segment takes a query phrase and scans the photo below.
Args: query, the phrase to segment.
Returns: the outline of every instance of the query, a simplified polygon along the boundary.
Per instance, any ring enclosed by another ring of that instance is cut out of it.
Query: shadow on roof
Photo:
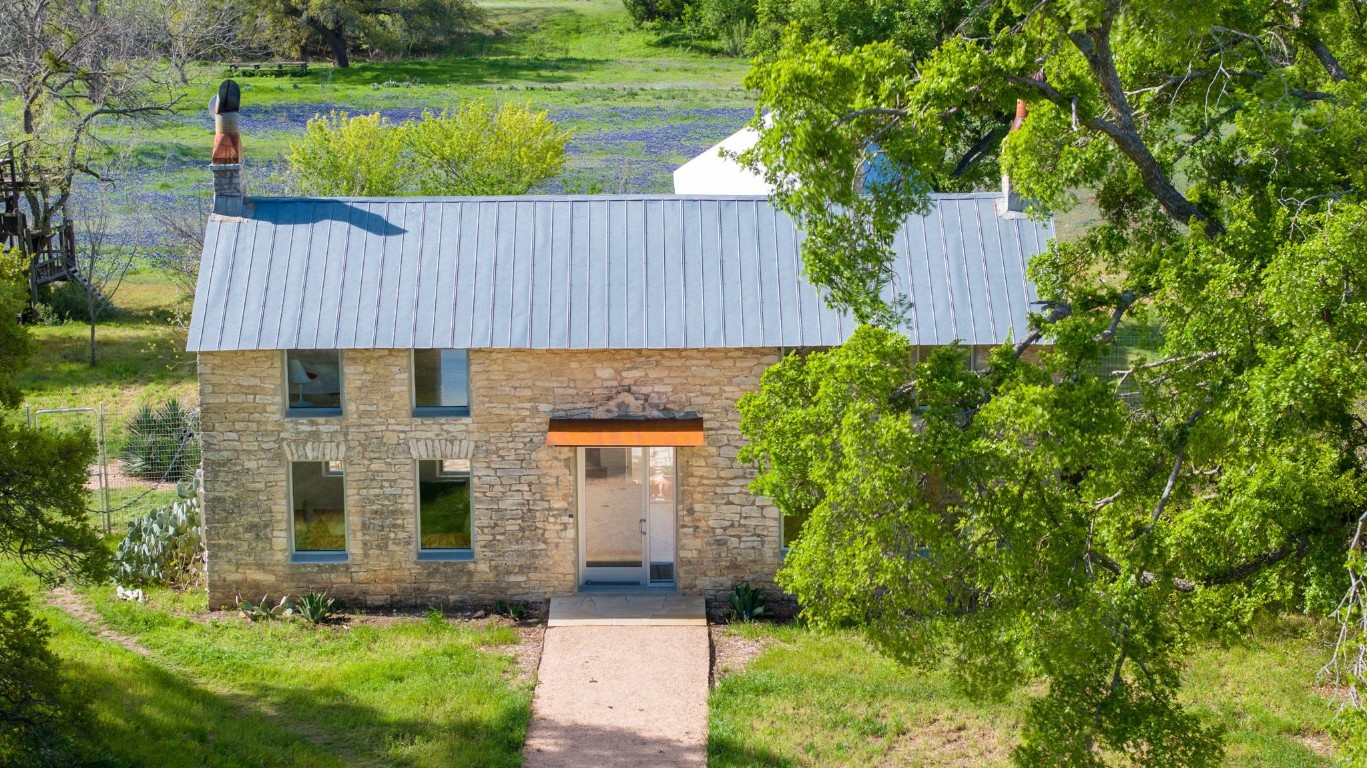
[[[373,235],[387,237],[405,234],[407,230],[394,224],[388,219],[370,210],[368,206],[345,201],[324,199],[310,201],[306,204],[299,204],[299,200],[257,201],[251,217],[255,221],[278,226],[307,225],[325,222],[339,222]]]

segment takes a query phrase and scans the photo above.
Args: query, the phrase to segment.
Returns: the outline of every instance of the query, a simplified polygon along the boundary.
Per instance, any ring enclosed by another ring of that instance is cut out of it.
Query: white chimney
[[[1014,190],[1009,176],[1003,171],[1002,178],[1002,196],[997,205],[998,214],[1009,216],[1013,214],[1024,215],[1027,204],[1026,200]],[[1009,133],[1013,133],[1020,129],[1027,115],[1027,105],[1024,99],[1018,99],[1017,104],[1016,116],[1011,125]]]

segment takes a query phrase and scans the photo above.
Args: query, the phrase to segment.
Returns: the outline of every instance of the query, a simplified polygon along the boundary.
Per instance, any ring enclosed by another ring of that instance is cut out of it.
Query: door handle
[[[639,521],[640,527],[640,533],[645,536],[647,532],[646,527],[647,522],[646,519],[642,519]]]

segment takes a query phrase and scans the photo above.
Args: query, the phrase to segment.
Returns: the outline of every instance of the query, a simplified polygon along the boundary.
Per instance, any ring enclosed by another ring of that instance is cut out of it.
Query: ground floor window
[[[801,512],[799,513],[783,513],[782,518],[782,546],[784,550],[792,546],[796,541],[809,516],[810,512]]]
[[[346,508],[345,475],[343,463],[339,461],[292,462],[290,466],[290,494],[292,509],[293,552],[297,560],[318,561],[344,558],[346,553]]]
[[[418,476],[419,559],[467,559],[472,553],[471,495],[470,461],[463,459],[419,460]]]

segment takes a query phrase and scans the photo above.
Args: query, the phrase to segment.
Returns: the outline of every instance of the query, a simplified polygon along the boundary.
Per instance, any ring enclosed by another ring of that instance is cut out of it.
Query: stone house
[[[498,598],[533,599],[599,585],[631,585],[716,595],[741,582],[769,584],[799,524],[747,490],[754,471],[735,460],[742,443],[735,404],[787,350],[836,346],[854,330],[854,322],[827,308],[801,273],[798,230],[763,197],[670,195],[489,198],[321,199],[242,197],[239,165],[219,165],[188,345],[199,357],[209,603],[315,590],[355,602],[437,604]],[[896,283],[915,302],[908,331],[921,347],[960,342],[977,351],[1024,332],[1033,294],[1024,266],[1052,237],[1051,225],[1021,217],[993,194],[938,195],[928,215],[908,218],[897,240]]]

